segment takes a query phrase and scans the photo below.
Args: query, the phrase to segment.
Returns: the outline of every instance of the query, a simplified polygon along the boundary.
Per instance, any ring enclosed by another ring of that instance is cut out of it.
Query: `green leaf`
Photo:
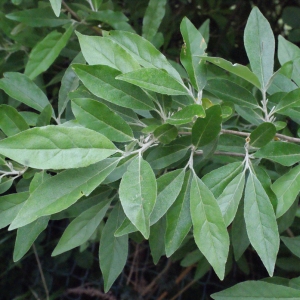
[[[200,56],[203,56],[207,47],[205,40],[201,34],[190,21],[188,18],[184,17],[180,25],[180,30],[183,37],[184,42],[184,46],[182,48],[180,58],[181,62],[185,68],[188,74],[190,79],[193,86],[197,91],[201,91],[204,87],[206,83],[206,69],[205,62],[201,60]]]
[[[291,166],[296,163],[300,161],[300,146],[291,143],[285,142],[275,141],[277,142],[271,142],[269,143],[265,146],[257,151],[254,155],[257,158],[265,158],[279,163],[285,166]]]
[[[135,85],[158,93],[170,95],[189,95],[188,89],[181,83],[175,79],[165,71],[160,69],[152,68],[143,68],[128,73],[122,74],[116,77],[117,79],[128,82]]]
[[[299,88],[297,89],[292,91],[285,95],[276,106],[274,112],[275,113],[282,112],[289,108],[295,107],[299,107],[300,103],[300,90]]]
[[[167,173],[161,176],[157,180],[157,196],[155,205],[150,217],[150,225],[155,224],[168,210],[174,202],[178,196],[181,190],[184,181],[185,169],[178,169]]]
[[[192,179],[192,175],[190,171],[185,174],[185,176],[181,191],[173,204],[167,212],[166,216],[167,226],[166,228],[165,243],[166,256],[169,257],[179,248],[186,235],[187,235],[192,225],[191,217],[190,212],[190,188]]]
[[[201,56],[202,59],[211,63],[233,74],[238,76],[254,85],[255,87],[260,88],[260,83],[257,77],[254,73],[250,71],[248,67],[238,64],[237,63],[233,64],[230,62],[222,58],[216,57],[211,57]]]
[[[173,125],[167,124],[163,124],[155,129],[153,133],[154,135],[158,140],[159,141],[164,144],[167,144],[177,138],[178,132],[177,128]]]
[[[38,42],[29,55],[29,59],[25,68],[25,74],[31,79],[33,79],[48,69],[59,55],[62,49],[65,47],[73,32],[73,26],[71,25],[65,32],[64,34],[54,31],[50,32],[42,41]]]
[[[121,205],[117,204],[111,212],[101,234],[99,253],[100,268],[102,272],[104,279],[104,291],[108,292],[113,283],[122,271],[125,265],[127,259],[128,251],[128,236],[126,235],[119,237],[115,237],[114,233],[120,225],[125,217],[122,209]]]
[[[57,18],[58,16],[59,18],[60,13],[62,0],[50,0],[50,3],[54,12]]]
[[[298,165],[282,176],[275,181],[271,187],[275,193],[277,197],[278,201],[276,213],[277,218],[281,217],[292,205],[295,201],[298,194],[300,190],[300,165]]]
[[[0,230],[8,225],[14,220],[24,203],[28,198],[30,193],[26,192],[18,192],[20,193],[11,194],[3,196],[0,197]]]
[[[205,117],[205,112],[202,106],[197,104],[192,104],[187,106],[186,106],[182,109],[174,114],[165,121],[169,123],[170,124],[175,125],[179,125],[186,124],[190,122],[196,117]]]
[[[273,275],[277,254],[279,249],[279,234],[275,214],[271,203],[262,185],[253,173],[250,173],[247,180],[245,192],[244,219],[245,217],[246,227],[249,239],[252,245],[260,257],[270,276]]]
[[[0,129],[8,136],[14,135],[30,128],[24,119],[18,112],[16,109],[11,106],[2,104],[1,106],[0,104]]]
[[[143,235],[147,239],[150,233],[150,216],[155,204],[157,193],[157,188],[155,176],[151,167],[139,154],[131,163],[128,167],[126,172],[123,176],[120,185],[119,193],[122,206],[126,215],[134,225]]]
[[[124,31],[110,31],[109,36],[107,36],[116,42],[124,49],[141,65],[146,68],[154,68],[163,69],[169,74],[182,83],[181,77],[177,71],[171,65],[163,54],[158,50],[148,41],[144,38],[136,34]]]
[[[44,182],[37,188],[33,192],[30,196],[11,225],[10,230],[26,225],[34,221],[39,217],[53,214],[61,211],[67,208],[73,204],[84,195],[87,196],[98,186],[99,186],[109,173],[111,173],[117,164],[118,160],[114,159],[107,159],[103,161],[87,167],[63,171],[57,175],[52,177]]]
[[[165,0],[150,0],[147,7],[143,20],[142,32],[142,36],[151,42],[157,33],[158,29],[165,14],[165,8],[167,1]]]
[[[243,168],[243,166],[241,162],[235,162],[226,165],[220,168],[218,168],[205,175],[202,179],[203,183],[209,188],[215,197],[216,198],[218,198],[222,193],[229,183],[241,172]]]
[[[76,64],[72,67],[77,75],[86,87],[95,95],[108,101],[120,106],[135,109],[150,110],[155,108],[153,103],[144,91],[143,92],[140,88],[128,83],[120,81],[115,79],[121,73],[111,67],[98,65],[96,66],[88,66]]]
[[[186,155],[188,148],[182,145],[170,145],[168,146],[156,147],[150,152],[146,158],[147,160],[150,164],[153,169],[162,169],[169,166],[174,163],[175,163],[180,160]]]
[[[149,239],[149,244],[152,258],[155,265],[157,264],[161,256],[165,254],[165,240],[166,222],[166,218],[163,217],[156,223],[152,226],[151,227]]]
[[[254,7],[251,12],[247,22],[244,34],[244,42],[246,51],[250,62],[251,68],[253,72],[258,78],[261,84],[262,90],[266,90],[269,82],[273,74],[274,61],[275,45],[275,41],[273,33],[269,23],[257,7]]]
[[[51,117],[53,113],[53,109],[51,105],[52,104],[48,104],[41,112],[37,119],[36,124],[37,127],[40,127],[49,125],[51,121]]]
[[[208,144],[214,140],[219,134],[221,130],[222,117],[221,115],[222,113],[221,108],[219,105],[216,105],[212,106],[206,110],[206,117],[204,118],[198,118],[194,124],[192,128],[192,143],[197,147],[203,146]]]
[[[30,79],[25,75],[20,73],[14,72],[8,72],[4,73],[4,77],[0,81],[0,88],[4,90],[9,96],[19,101],[36,110],[41,112],[49,103],[49,102],[46,96],[38,86]]]
[[[293,61],[297,58],[300,57],[300,51],[299,47],[298,47],[284,38],[283,36],[279,35],[278,38],[278,59],[281,65],[284,65],[286,62]]]
[[[212,266],[218,277],[222,280],[224,279],[225,271],[225,266],[229,250],[229,236],[222,215],[221,211],[215,198],[205,184],[199,179],[194,172],[191,185],[190,194],[190,202],[191,216],[193,224],[193,233],[197,246]]]
[[[244,216],[244,201],[242,200],[239,205],[237,210],[236,215],[232,223],[231,236],[231,238],[235,260],[235,261],[239,261],[243,254],[250,244],[250,242],[247,233],[245,221]]]
[[[300,236],[293,237],[291,238],[283,236],[281,236],[281,239],[285,245],[292,253],[298,257],[300,257]]]
[[[225,300],[238,299],[242,300],[246,299],[251,300],[267,300],[271,299],[278,300],[284,300],[288,299],[295,300],[300,297],[300,291],[298,290],[280,285],[273,284],[261,281],[247,281],[237,284],[232,287],[217,293],[212,294],[211,297],[215,300]]]
[[[5,178],[4,176],[4,178],[0,180],[0,194],[2,194],[9,190],[13,183],[14,179],[12,178]]]
[[[83,244],[90,238],[97,228],[104,217],[110,205],[111,199],[107,199],[109,200],[102,201],[98,204],[91,207],[83,212],[70,223],[64,232],[62,236],[57,245],[52,253],[52,256],[55,256],[70,250]]]
[[[65,24],[70,23],[71,21],[67,16],[63,14],[58,18],[57,19],[57,14],[55,15],[50,7],[44,7],[46,8],[26,9],[8,14],[6,16],[8,19],[23,23],[29,26],[36,27],[52,27],[61,26]],[[53,3],[53,1],[57,2],[60,0],[51,0]],[[57,9],[56,12],[57,13]]]
[[[0,141],[0,153],[5,156],[10,158],[26,166],[39,169],[60,169],[84,167],[102,160],[115,153],[117,150],[113,143],[101,134],[89,129],[78,127],[69,128],[60,126],[45,126],[47,127],[34,128],[24,131],[18,134]]]
[[[17,234],[13,255],[13,261],[16,262],[20,260],[27,252],[40,234],[40,233],[46,229],[50,218],[50,216],[45,216],[47,217],[42,217],[33,222],[32,223],[20,228],[17,230]]]
[[[123,236],[123,235],[131,233],[138,231],[137,229],[126,216],[124,220],[122,223],[119,228],[115,231],[114,236],[117,237]]]
[[[77,98],[72,101],[72,110],[78,122],[85,127],[96,131],[102,134],[108,138],[112,141],[121,142],[127,142],[133,140],[133,134],[131,129],[129,125],[117,114],[106,106],[106,105],[94,100],[90,99],[83,99]]]
[[[258,126],[255,130],[251,132],[250,137],[250,145],[253,147],[260,148],[264,146],[270,142],[271,141],[272,141],[276,133],[276,127],[271,123],[265,122]]]
[[[84,59],[82,54],[80,52],[73,60],[70,66],[67,68],[61,81],[61,85],[58,96],[58,117],[59,119],[66,108],[66,107],[70,99],[69,97],[69,93],[73,91],[77,88],[79,84],[79,80],[72,68],[72,64],[75,63],[85,63],[85,59]]]
[[[207,82],[205,89],[215,95],[219,98],[225,102],[231,102],[237,105],[255,109],[259,107],[258,106],[256,99],[251,92],[243,87],[235,83],[225,79],[215,78],[217,79],[212,79]]]
[[[228,226],[233,220],[237,211],[240,200],[243,194],[245,182],[245,172],[243,172],[239,174],[231,181],[229,183],[223,191],[221,195],[217,198],[217,201],[221,211],[222,215],[223,216],[225,225]]]
[[[129,54],[118,44],[112,40],[108,38],[99,37],[83,35],[76,31],[79,41],[81,50],[83,55],[85,59],[89,65],[105,65],[118,70],[123,73],[127,73],[140,68],[140,66],[136,60]]]
[[[199,28],[198,30],[204,38],[207,45],[209,41],[210,23],[210,19],[206,19]]]

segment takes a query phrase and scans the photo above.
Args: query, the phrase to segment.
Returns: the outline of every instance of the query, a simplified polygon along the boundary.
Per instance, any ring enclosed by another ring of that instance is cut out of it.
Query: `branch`
[[[298,138],[292,137],[277,133],[275,136],[276,137],[282,140],[283,140],[296,143],[300,143],[300,138]],[[223,129],[222,128],[221,133],[226,134],[232,134],[244,137],[246,137],[250,136],[250,133],[237,131],[231,130]],[[191,132],[179,132],[180,135],[191,135]]]

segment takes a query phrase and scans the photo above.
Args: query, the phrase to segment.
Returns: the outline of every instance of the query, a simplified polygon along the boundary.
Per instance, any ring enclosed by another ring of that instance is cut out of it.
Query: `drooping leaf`
[[[28,198],[30,193],[26,192],[18,192],[18,193],[6,195],[0,197],[0,229],[4,228],[5,227],[11,223],[17,215],[24,203]]]
[[[54,12],[57,18],[58,16],[59,18],[60,13],[62,0],[50,0],[50,3]]]
[[[67,208],[73,204],[84,195],[88,196],[96,187],[100,185],[107,175],[116,167],[118,160],[114,158],[115,159],[107,159],[96,164],[83,168],[73,169],[64,171],[42,183],[30,196],[25,204],[20,211],[18,215],[11,225],[10,230],[29,224],[40,217],[50,215],[61,211]]]
[[[300,257],[300,238],[299,236],[293,237],[289,237],[281,236],[281,239],[285,245],[292,253],[298,257]]]
[[[177,71],[171,65],[163,54],[159,51],[148,41],[144,38],[136,34],[124,31],[110,31],[109,35],[108,37],[115,41],[131,55],[141,65],[146,68],[153,68],[164,69],[169,74],[182,83],[181,77]]]
[[[276,213],[277,218],[281,217],[292,205],[295,201],[298,194],[300,190],[300,165],[298,165],[282,176],[275,181],[271,187],[277,196],[278,202]]]
[[[279,246],[279,234],[275,214],[271,203],[262,185],[253,173],[250,173],[247,180],[245,192],[244,217],[246,223],[246,227],[249,239],[252,245],[260,257],[270,276],[274,275],[273,274]]]
[[[155,205],[150,217],[150,225],[154,224],[167,212],[170,207],[174,202],[178,196],[181,190],[183,184],[185,172],[184,169],[178,169],[167,173],[163,175],[157,179],[157,197]]]
[[[180,246],[183,240],[189,231],[192,225],[191,217],[190,212],[190,188],[192,179],[192,175],[189,170],[185,175],[184,181],[180,192],[178,196],[173,204],[167,212],[166,216],[167,226],[166,228],[165,243],[166,256],[168,257],[172,255]]]
[[[243,193],[245,182],[245,172],[243,172],[239,174],[226,186],[221,195],[217,198],[217,201],[221,211],[222,215],[223,216],[225,225],[228,226],[233,220],[237,211],[239,203]]]
[[[164,217],[152,226],[151,227],[149,239],[149,244],[151,252],[151,255],[153,259],[154,264],[157,264],[161,256],[165,254],[165,240],[166,222],[166,218]]]
[[[29,129],[28,125],[24,119],[18,112],[16,109],[11,106],[2,104],[1,106],[0,104],[0,129],[8,136],[14,135],[22,131]]]
[[[131,163],[128,167],[126,172],[123,176],[120,185],[119,193],[122,206],[126,215],[135,226],[143,235],[147,239],[150,233],[150,215],[154,207],[157,194],[157,187],[154,173],[149,163],[142,158],[139,154]]]
[[[150,0],[149,2],[143,19],[142,34],[143,37],[151,42],[157,33],[158,29],[165,14],[165,8],[167,1],[165,0]]]
[[[119,227],[123,220],[125,216],[123,211],[121,205],[117,204],[111,212],[102,232],[100,241],[99,256],[100,268],[104,278],[104,291],[107,292],[110,288],[123,269],[125,265],[127,259],[128,251],[128,236],[126,235],[119,237],[115,237],[114,234],[115,230]]]
[[[80,79],[83,83],[91,92],[97,96],[120,106],[135,109],[150,110],[155,108],[152,102],[145,92],[140,89],[140,88],[128,83],[114,79],[121,73],[111,67],[99,65],[93,66],[89,66],[74,64],[73,68]]]
[[[25,225],[27,226],[22,227],[17,230],[17,235],[13,254],[13,258],[14,262],[18,261],[25,255],[32,245],[41,232],[47,228],[48,222],[50,218],[50,216],[46,216],[38,219],[30,224]]]
[[[264,146],[270,142],[274,137],[276,133],[276,128],[272,123],[266,122],[258,126],[255,130],[251,132],[250,137],[250,145],[253,147],[260,148]]]
[[[50,125],[51,119],[53,113],[53,109],[51,104],[49,103],[41,112],[37,119],[36,123],[36,127],[40,127]]]
[[[222,58],[216,57],[212,57],[202,56],[201,58],[204,60],[214,64],[215,65],[225,70],[242,78],[249,82],[258,88],[260,88],[260,83],[257,77],[254,73],[250,71],[248,67],[238,64],[237,63],[233,64],[230,62]]]
[[[177,128],[173,125],[168,124],[164,124],[160,126],[159,126],[155,129],[153,133],[154,135],[158,140],[159,141],[164,144],[168,144],[172,141],[175,140],[178,134],[178,132]]]
[[[206,83],[206,67],[205,62],[201,60],[200,56],[203,56],[207,47],[205,40],[201,34],[190,21],[186,16],[182,21],[180,25],[180,30],[183,37],[184,43],[181,52],[180,59],[188,74],[190,79],[193,86],[197,91],[201,91],[204,87]]]
[[[41,112],[49,103],[49,102],[46,96],[38,86],[31,80],[25,75],[20,73],[14,72],[8,72],[4,73],[4,77],[0,81],[0,88],[4,90],[9,96],[19,101],[36,110]]]
[[[251,68],[253,72],[258,78],[261,84],[261,89],[266,90],[269,81],[273,74],[274,61],[275,45],[275,41],[273,33],[269,23],[257,7],[254,7],[251,12],[246,25],[244,35],[244,42],[248,58],[250,62]]]
[[[47,127],[34,128],[24,131],[18,134],[0,141],[0,153],[26,166],[39,169],[60,169],[84,167],[104,159],[116,152],[116,148],[113,143],[101,134],[89,129],[77,127],[70,128],[59,126],[45,126]]]
[[[99,37],[93,36],[89,36],[83,35],[76,31],[79,41],[81,50],[83,55],[85,59],[89,65],[106,65],[113,68],[118,70],[123,73],[127,73],[140,68],[140,66],[136,60],[129,54],[118,44],[112,40],[108,38]]]
[[[70,223],[64,232],[62,236],[54,250],[51,256],[55,256],[70,250],[81,245],[87,241],[92,235],[104,217],[109,206],[111,201],[109,198],[108,200],[102,201],[98,204],[91,207],[83,212]]]
[[[254,155],[257,158],[265,158],[279,163],[285,166],[291,166],[299,161],[300,161],[300,146],[291,143],[276,141],[278,142],[271,142],[269,143],[265,146],[257,151]]]
[[[90,99],[83,99],[77,98],[72,101],[72,110],[78,122],[85,127],[96,131],[102,134],[108,138],[112,141],[121,142],[127,142],[133,140],[133,134],[131,129],[129,125],[117,114],[106,106],[106,105],[94,100]]]
[[[187,106],[186,106],[182,109],[174,114],[165,121],[169,123],[170,124],[175,125],[179,125],[186,124],[190,122],[196,117],[205,117],[205,112],[202,106],[197,104],[192,104]]]
[[[31,79],[33,79],[40,74],[48,69],[59,55],[61,51],[66,45],[70,38],[73,32],[73,26],[71,25],[63,34],[56,31],[51,32],[31,50],[27,64],[25,68],[25,74]]]
[[[222,193],[229,183],[242,171],[243,167],[242,163],[238,162],[234,162],[217,169],[216,169],[205,175],[202,179],[203,183],[209,188],[216,198],[218,198]]]
[[[241,300],[246,299],[253,300],[257,299],[258,300],[267,300],[272,299],[276,300],[297,299],[300,297],[300,291],[292,288],[260,281],[248,281],[239,283],[232,287],[220,292],[212,294],[211,297],[215,300],[227,300],[234,299]]]
[[[52,27],[61,26],[65,24],[70,23],[71,21],[67,16],[63,14],[58,18],[57,19],[58,5],[57,7],[54,14],[52,9],[49,7],[29,9],[23,10],[16,12],[11,13],[6,15],[6,18],[16,21],[21,22],[29,26],[36,27],[45,27],[43,26]],[[58,2],[60,1],[58,0],[51,0],[51,5],[53,1]]]
[[[225,102],[231,102],[237,105],[255,109],[259,107],[256,100],[252,93],[251,93],[245,88],[235,83],[225,79],[215,78],[217,79],[212,79],[207,82],[205,89],[212,93]]]
[[[172,95],[189,95],[189,91],[182,83],[178,81],[172,76],[165,71],[160,69],[152,68],[144,68],[122,74],[115,78],[135,85],[148,90],[163,94]]]
[[[194,124],[192,128],[192,142],[196,148],[197,147],[204,146],[208,144],[212,141],[219,135],[221,128],[222,118],[221,113],[222,115],[221,107],[218,105],[214,105],[207,109],[205,118],[198,118]]]
[[[239,204],[235,217],[232,223],[232,228],[230,232],[231,234],[231,238],[233,249],[235,261],[239,261],[243,254],[250,244],[250,243],[247,232],[246,227],[244,216],[244,203],[243,199],[241,200]]]
[[[58,96],[58,117],[59,119],[66,108],[66,107],[70,99],[69,97],[69,93],[73,91],[77,88],[79,84],[79,80],[72,68],[72,64],[75,63],[82,63],[82,65],[85,61],[81,52],[73,59],[73,60],[70,66],[67,68],[61,81],[61,85]]]
[[[223,280],[225,273],[225,265],[227,260],[229,249],[229,237],[222,215],[221,211],[216,200],[213,195],[207,187],[198,177],[195,173],[194,173],[191,185],[190,194],[191,216],[193,224],[193,233],[196,244],[213,268],[220,279]]]

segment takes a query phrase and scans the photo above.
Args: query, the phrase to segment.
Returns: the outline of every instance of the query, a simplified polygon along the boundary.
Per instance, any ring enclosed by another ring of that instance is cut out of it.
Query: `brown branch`
[[[170,299],[171,300],[175,300],[184,292],[193,285],[193,284],[197,281],[193,280],[191,281],[180,290],[175,296]]]
[[[152,281],[142,292],[141,295],[143,296],[147,294],[154,286],[157,282],[162,276],[163,275],[165,274],[170,267],[172,263],[170,259],[168,259],[168,261],[165,267]]]
[[[92,297],[98,297],[103,300],[117,300],[117,298],[111,294],[109,293],[104,293],[101,291],[97,289],[89,287],[85,288],[86,287],[75,287],[77,288],[72,288],[67,290],[65,293],[66,294],[85,295]]]
[[[32,246],[33,250],[37,263],[40,274],[44,289],[46,295],[46,299],[49,300],[49,293],[46,282],[42,268],[37,251],[34,242]]]

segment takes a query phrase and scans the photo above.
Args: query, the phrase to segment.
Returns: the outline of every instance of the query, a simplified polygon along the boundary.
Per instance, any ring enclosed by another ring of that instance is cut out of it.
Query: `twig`
[[[233,156],[236,157],[243,157],[243,159],[246,155],[242,153],[230,152],[219,151],[215,151],[214,154],[215,155]],[[199,150],[194,152],[195,155],[203,155],[203,151],[201,150]]]
[[[193,280],[190,282],[185,286],[184,287],[184,288],[179,291],[175,296],[170,299],[171,300],[175,300],[184,292],[196,282],[197,281]]]
[[[300,138],[298,138],[292,137],[277,133],[275,136],[280,139],[283,140],[296,143],[300,143]],[[240,136],[247,137],[251,134],[250,133],[237,131],[231,130],[223,129],[222,128],[221,133],[226,134],[232,134]],[[191,135],[191,132],[179,132],[180,135]]]
[[[99,290],[94,288],[86,287],[88,288],[80,287],[75,287],[77,288],[72,288],[67,290],[65,293],[66,294],[85,295],[92,297],[98,297],[103,300],[117,300],[114,296],[109,293],[106,294]]]
[[[291,229],[289,228],[287,228],[286,231],[290,238],[291,236],[291,238],[295,237],[295,236]]]
[[[41,277],[42,281],[46,296],[46,300],[49,300],[49,293],[46,282],[43,271],[41,265],[38,255],[34,242],[32,246],[33,250],[37,263],[38,267]]]
[[[143,291],[141,294],[143,296],[147,294],[154,286],[156,283],[164,274],[170,267],[172,263],[172,262],[169,258],[168,261],[165,267],[152,281]]]

